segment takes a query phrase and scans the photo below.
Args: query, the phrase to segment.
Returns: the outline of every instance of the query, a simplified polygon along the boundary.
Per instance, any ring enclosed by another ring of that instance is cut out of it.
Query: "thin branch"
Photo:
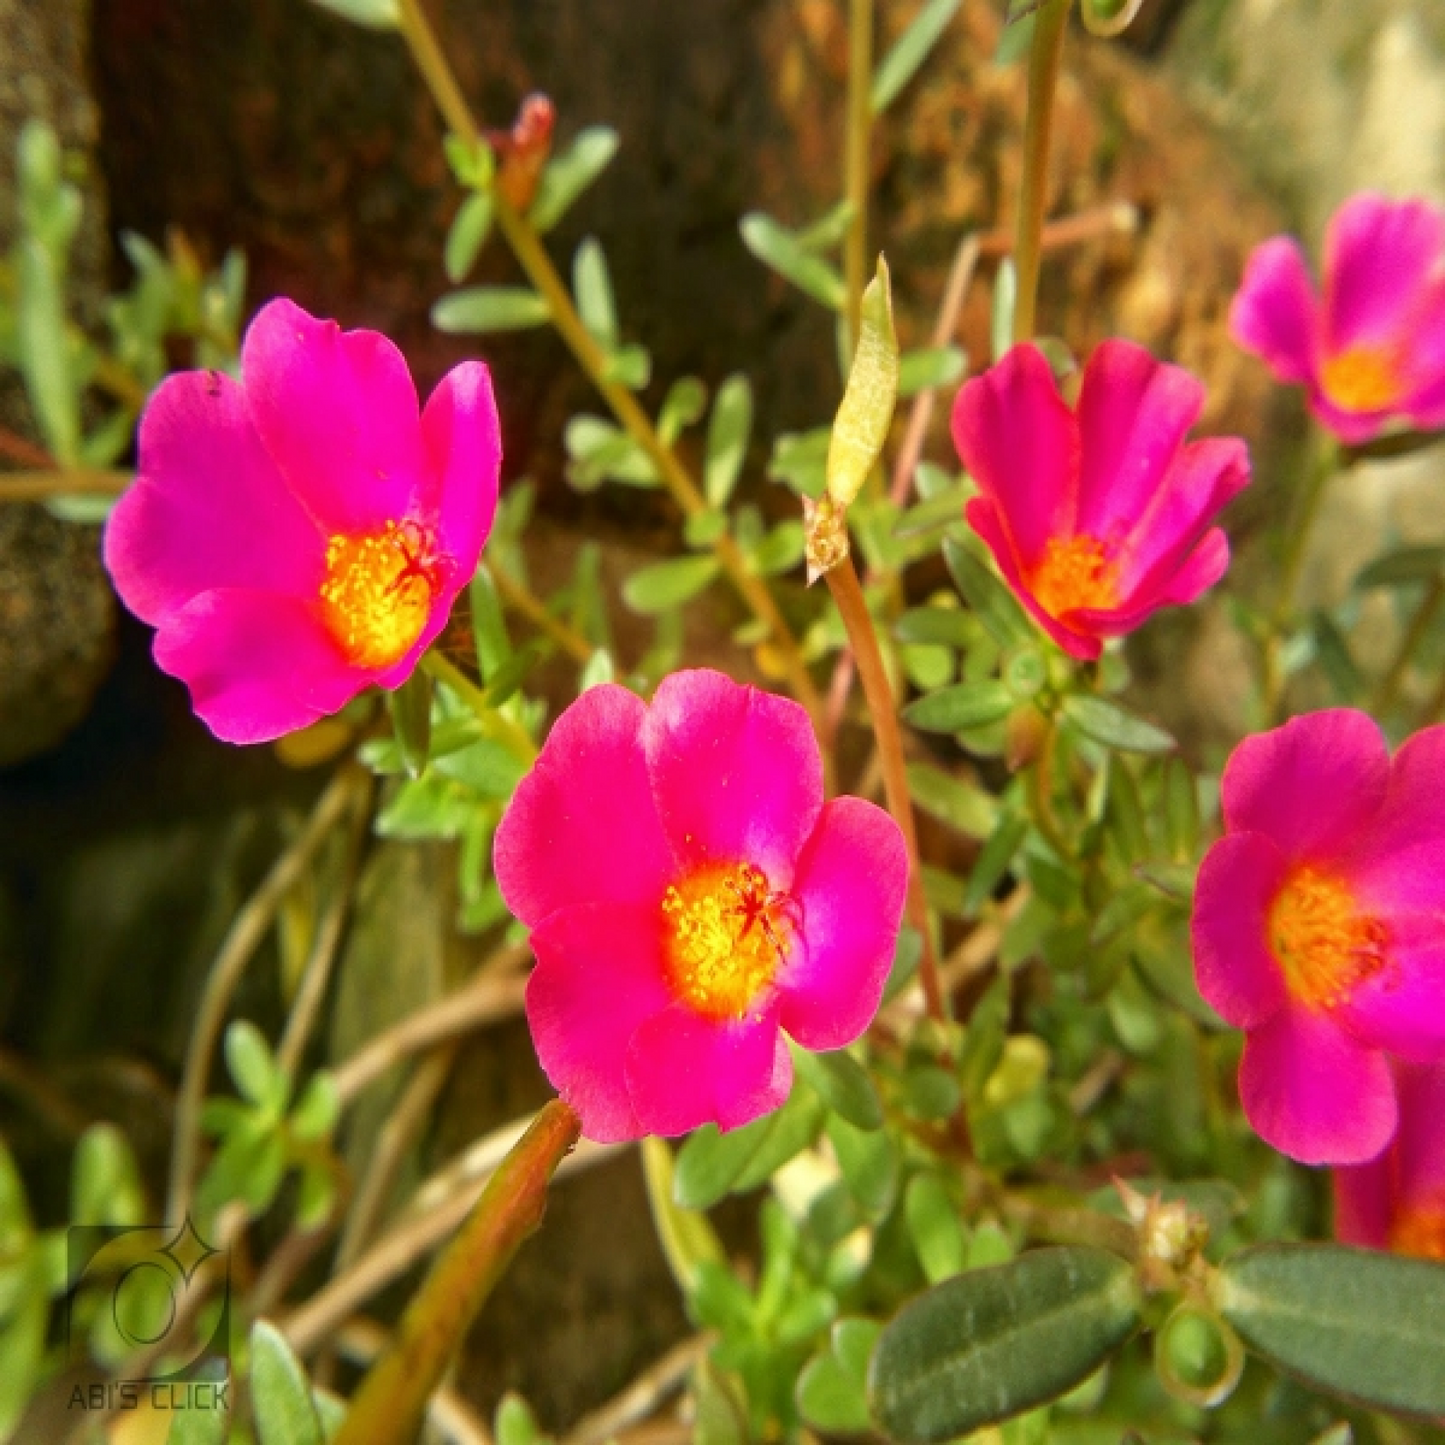
[[[588,640],[551,613],[543,602],[517,579],[498,566],[492,566],[489,571],[504,602],[525,617],[578,663],[586,665],[596,650]]]
[[[601,1445],[622,1431],[651,1415],[682,1386],[689,1372],[710,1350],[717,1338],[710,1332],[704,1332],[678,1344],[664,1354],[615,1397],[583,1417],[563,1440],[562,1445]]]
[[[208,974],[190,1037],[176,1107],[166,1220],[177,1223],[189,1214],[199,1140],[199,1118],[214,1052],[233,993],[249,961],[265,937],[287,893],[296,885],[329,833],[351,805],[357,789],[370,781],[359,768],[343,767],[322,794],[301,832],[274,864],[259,887],[236,916]]]
[[[414,1012],[372,1039],[331,1073],[343,1108],[392,1067],[414,1054],[521,1011],[528,976],[507,966],[527,956],[527,948],[518,944],[500,952],[491,966],[485,968],[474,981],[447,997]]]
[[[844,243],[847,337],[846,351],[851,352],[860,334],[861,297],[867,280],[867,234],[870,148],[873,116],[871,96],[874,13],[873,0],[849,0],[849,66],[845,138],[844,193],[852,212]]]

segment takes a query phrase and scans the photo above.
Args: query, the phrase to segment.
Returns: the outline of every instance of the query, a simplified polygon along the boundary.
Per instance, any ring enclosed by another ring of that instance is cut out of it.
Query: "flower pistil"
[[[1031,580],[1031,587],[1039,603],[1051,616],[1060,617],[1075,610],[1107,610],[1118,603],[1117,568],[1109,561],[1105,545],[1098,539],[1085,533],[1066,538],[1049,537],[1044,555]]]
[[[1359,344],[1323,359],[1320,370],[1320,386],[1331,401],[1344,410],[1363,413],[1390,409],[1400,402],[1403,390],[1395,349],[1383,346]]]
[[[1356,987],[1385,968],[1387,933],[1383,922],[1360,911],[1348,887],[1340,880],[1305,865],[1291,874],[1270,911],[1268,927],[1271,949],[1284,972],[1292,995],[1314,1009],[1333,1009],[1347,1000]]]

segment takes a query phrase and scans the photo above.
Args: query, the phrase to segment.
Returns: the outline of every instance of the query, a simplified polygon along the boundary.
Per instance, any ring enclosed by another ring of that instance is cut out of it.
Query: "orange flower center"
[[[1055,618],[1078,609],[1102,610],[1114,607],[1118,602],[1116,568],[1108,562],[1104,544],[1092,536],[1080,534],[1069,538],[1049,538],[1043,558],[1030,579],[1031,591],[1045,611]]]
[[[434,599],[451,564],[450,559],[432,554],[432,537],[415,522],[388,522],[381,532],[361,535],[334,534],[329,540],[326,555],[326,576],[320,589],[323,619],[329,632],[352,665],[368,668],[384,668],[396,662],[411,649],[428,621]]]
[[[1438,1196],[1430,1201],[1402,1209],[1392,1223],[1389,1242],[1391,1250],[1400,1254],[1445,1262],[1445,1196]]]
[[[1284,972],[1289,989],[1296,998],[1315,1009],[1332,1009],[1346,1000],[1357,986],[1385,967],[1386,928],[1379,920],[1360,912],[1347,886],[1340,880],[1305,866],[1292,873],[1276,898],[1268,919],[1268,938],[1274,955]]]
[[[1326,358],[1321,367],[1321,387],[1329,399],[1346,411],[1369,412],[1387,409],[1400,399],[1402,387],[1394,348],[1381,346],[1357,345]]]
[[[712,1020],[741,1019],[754,999],[772,980],[789,951],[801,919],[800,907],[789,895],[772,890],[764,873],[752,864],[705,864],[666,889],[662,902],[665,975],[677,999]]]

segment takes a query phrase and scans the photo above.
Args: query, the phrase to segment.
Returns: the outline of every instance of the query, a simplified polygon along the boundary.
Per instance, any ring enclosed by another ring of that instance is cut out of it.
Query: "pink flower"
[[[1445,726],[1422,730],[1405,743],[1392,760],[1378,725],[1363,712],[1341,709],[1308,714],[1240,744],[1226,766],[1221,787],[1226,834],[1208,852],[1199,871],[1192,923],[1196,976],[1202,994],[1227,1022],[1248,1031],[1238,1084],[1244,1109],[1255,1130],[1274,1147],[1305,1163],[1359,1164],[1382,1151],[1397,1128],[1397,1100],[1390,1056],[1421,1063],[1445,1060]]]
[[[136,616],[158,628],[153,651],[161,669],[187,682],[195,709],[216,735],[232,742],[261,742],[297,729],[337,710],[369,685],[396,688],[445,624],[455,595],[471,578],[495,511],[501,450],[489,371],[481,362],[462,362],[442,380],[419,418],[416,391],[400,351],[383,335],[315,319],[288,300],[277,299],[259,311],[243,339],[241,383],[215,371],[178,373],[158,387],[141,420],[138,478],[118,503],[105,532],[104,559],[121,597]]]
[[[731,1130],[777,1107],[790,1093],[792,1067],[782,1029],[808,1050],[840,1049],[862,1034],[877,1009],[893,955],[906,890],[908,861],[900,832],[886,812],[848,796],[824,804],[821,755],[801,707],[704,669],[666,677],[649,706],[619,685],[594,686],[563,712],[500,824],[493,849],[496,878],[509,908],[531,928],[536,965],[527,990],[527,1014],[542,1067],[592,1139],[604,1142],[683,1133],[710,1121]]]
[[[1234,438],[1183,442],[1203,404],[1203,387],[1188,371],[1157,362],[1143,347],[1113,339],[1095,349],[1084,372],[1077,410],[1072,412],[1057,391],[1048,363],[1035,345],[1017,345],[991,370],[963,385],[953,410],[952,429],[959,455],[982,493],[968,502],[965,516],[991,551],[1007,582],[1048,635],[1075,658],[1098,658],[1105,638],[1128,634],[1160,607],[1191,602],[1220,578],[1229,562],[1229,543],[1213,517],[1250,479],[1244,442]]]
[[[1445,1262],[1445,1067],[1395,1066],[1400,1127],[1389,1147],[1377,1158],[1365,1164],[1334,1170],[1337,1238],[1342,1242]]]
[[[1300,246],[1284,235],[1261,244],[1252,255],[1230,313],[1230,331],[1240,345],[1261,357],[1280,380],[1305,385],[1314,415],[1347,444],[1368,441],[1395,418],[1425,430],[1445,426],[1445,214],[1422,200],[1395,203],[1366,192],[1350,199],[1335,213],[1325,233],[1322,298],[1317,297]]]

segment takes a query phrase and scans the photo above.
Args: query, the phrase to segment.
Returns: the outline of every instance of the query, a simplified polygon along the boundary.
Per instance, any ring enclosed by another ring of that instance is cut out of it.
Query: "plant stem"
[[[82,494],[102,496],[118,496],[133,481],[133,474],[127,472],[84,468],[30,469],[0,473],[0,503],[44,500],[51,497],[70,494]]]
[[[525,617],[578,663],[585,665],[593,657],[594,649],[587,639],[552,614],[541,600],[518,580],[498,566],[492,565],[488,570],[503,601]]]
[[[442,653],[434,648],[423,655],[420,666],[436,680],[445,684],[465,702],[477,719],[485,736],[503,745],[528,767],[534,762],[538,751],[533,739],[516,723],[489,702],[485,690],[475,683]]]
[[[907,913],[911,925],[920,933],[922,944],[920,975],[929,1014],[942,1022],[947,1016],[930,929],[914,818],[895,703],[870,613],[851,557],[846,557],[824,574],[845,627],[873,722],[888,809],[903,834],[909,863]]]
[[[860,333],[861,297],[867,281],[867,237],[870,145],[873,116],[871,98],[874,13],[873,0],[849,0],[849,68],[845,141],[844,194],[852,213],[844,243],[847,337],[846,352],[850,355]]]
[[[1445,598],[1445,577],[1437,574],[1427,585],[1399,647],[1370,704],[1369,711],[1378,718],[1383,716],[1395,702],[1400,684],[1414,654],[1432,626]]]
[[[708,510],[706,500],[686,467],[662,439],[633,393],[609,376],[609,357],[584,325],[568,291],[531,222],[494,189],[494,213],[500,229],[529,280],[548,305],[552,323],[625,430],[650,459],[663,484],[681,510],[689,517]],[[822,715],[821,698],[803,660],[796,641],[765,583],[751,572],[733,537],[725,533],[713,544],[713,552],[732,583],[757,618],[767,623],[793,692],[817,727]],[[400,0],[403,34],[447,124],[470,145],[480,143],[480,132],[417,0]]]
[[[1047,198],[1048,167],[1055,94],[1071,0],[1047,0],[1037,13],[1029,58],[1027,111],[1024,140],[1024,167],[1017,220],[1015,259],[1017,274],[1017,294],[1013,332],[1014,342],[1026,341],[1034,335],[1041,252],[1041,235]]]
[[[540,1227],[552,1174],[578,1141],[581,1121],[565,1103],[556,1099],[544,1107],[530,1128],[499,1166],[465,1222],[403,1314],[392,1344],[362,1381],[333,1445],[405,1445],[417,1437],[430,1398],[475,1316],[524,1239]]]

